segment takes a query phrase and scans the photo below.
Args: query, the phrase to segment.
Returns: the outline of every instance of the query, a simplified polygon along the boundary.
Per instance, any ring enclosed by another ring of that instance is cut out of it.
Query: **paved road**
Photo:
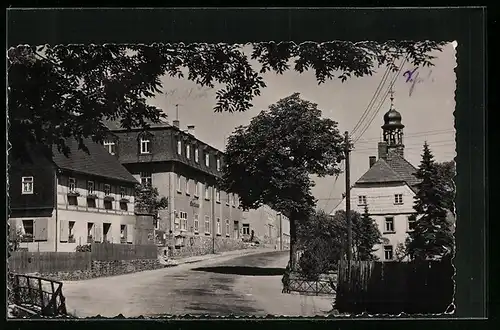
[[[288,260],[288,252],[266,252],[247,255],[221,257],[192,264],[185,264],[175,267],[111,277],[74,282],[64,282],[63,292],[67,299],[68,311],[82,317],[101,315],[109,317],[121,314],[127,317],[143,315],[156,317],[168,315],[182,315],[186,314],[197,315],[271,315],[305,316],[326,315],[331,308],[332,299],[328,297],[305,296],[281,293],[281,277]]]

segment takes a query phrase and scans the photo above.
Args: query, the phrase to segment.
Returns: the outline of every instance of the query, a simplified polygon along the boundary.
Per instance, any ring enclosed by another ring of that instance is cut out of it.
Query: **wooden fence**
[[[339,262],[339,272],[335,305],[337,310],[342,313],[358,313],[367,312],[371,314],[398,314],[403,312],[410,314],[419,314],[444,313],[452,302],[454,289],[453,276],[454,272],[450,258],[442,261],[412,262],[390,262],[352,261],[350,273],[346,261]]]
[[[158,255],[158,250],[156,245],[134,245],[122,244],[100,243],[92,243],[91,248],[92,260],[105,261],[123,260],[146,259],[156,259]]]
[[[92,261],[108,261],[123,260],[146,259],[156,259],[158,254],[156,245],[142,245],[99,243],[93,243],[91,246],[91,252],[38,252],[16,251],[12,253],[9,259],[9,271],[17,273],[43,273],[48,274],[58,272],[65,272],[91,270]]]
[[[88,270],[91,266],[91,252],[38,252],[16,251],[11,254],[9,261],[9,270],[16,273],[53,273],[63,271],[69,271]]]

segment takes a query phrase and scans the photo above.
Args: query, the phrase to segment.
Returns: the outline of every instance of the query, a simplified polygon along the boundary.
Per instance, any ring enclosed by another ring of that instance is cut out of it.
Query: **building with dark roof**
[[[94,143],[89,139],[84,141],[89,153],[79,149],[76,141],[72,139],[67,141],[70,152],[68,157],[61,153],[54,147],[51,154],[46,147],[31,147],[29,156],[22,160],[9,159],[9,186],[11,235],[21,236],[21,248],[27,248],[31,251],[74,251],[77,245],[82,245],[92,242],[137,243],[136,228],[136,217],[134,213],[134,190],[138,182],[102,145]]]
[[[381,127],[383,131],[383,140],[378,143],[378,158],[374,156],[369,156],[368,169],[355,183],[351,189],[351,210],[363,213],[366,206],[370,215],[376,222],[386,242],[377,248],[376,254],[382,261],[394,260],[397,246],[405,241],[408,232],[413,230],[416,218],[413,207],[414,199],[417,189],[418,180],[414,175],[417,169],[404,158],[403,124],[401,114],[394,109],[391,95],[391,108],[384,116],[384,123]],[[332,214],[339,210],[345,210],[345,198],[335,209]]]
[[[231,247],[241,243],[242,225],[242,211],[239,206],[239,196],[215,189],[216,181],[220,177],[224,153],[197,138],[194,133],[194,126],[189,125],[185,130],[180,129],[180,121],[174,121],[172,125],[166,122],[152,125],[146,130],[136,128],[129,130],[121,128],[119,124],[111,123],[108,126],[111,132],[109,139],[105,143],[108,149],[131,174],[143,184],[150,184],[158,189],[160,195],[168,198],[168,209],[160,210],[156,224],[156,243],[176,255],[192,254],[195,247],[202,253],[212,252],[216,240],[218,246]]]

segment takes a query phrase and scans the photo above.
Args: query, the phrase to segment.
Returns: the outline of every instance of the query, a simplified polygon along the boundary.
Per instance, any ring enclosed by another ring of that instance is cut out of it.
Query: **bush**
[[[337,265],[339,254],[334,248],[328,245],[328,242],[319,239],[308,242],[307,246],[300,258],[298,263],[299,267],[298,272],[308,280],[317,280],[320,274],[326,273],[329,271],[337,270]]]
[[[91,252],[91,244],[87,244],[83,245],[78,245],[76,248],[76,252]]]

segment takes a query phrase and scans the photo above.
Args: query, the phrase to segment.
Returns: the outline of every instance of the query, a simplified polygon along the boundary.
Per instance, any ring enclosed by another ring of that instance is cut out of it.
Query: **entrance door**
[[[239,223],[238,221],[234,221],[233,232],[233,238],[235,239],[239,239]]]

